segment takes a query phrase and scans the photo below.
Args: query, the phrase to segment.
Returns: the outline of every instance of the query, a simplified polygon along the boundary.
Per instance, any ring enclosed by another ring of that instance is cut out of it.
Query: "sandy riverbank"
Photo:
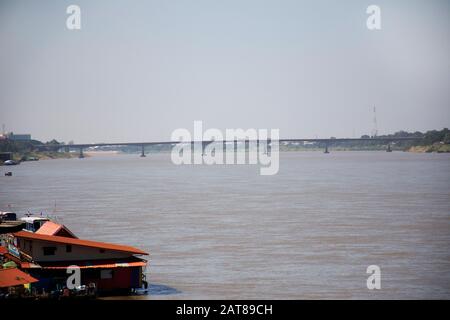
[[[106,156],[120,154],[120,152],[118,151],[84,151],[83,153],[84,155],[95,156]]]
[[[419,146],[415,146],[411,147],[407,150],[408,152],[421,153],[430,153],[434,152],[441,153],[446,153],[450,152],[450,145],[446,144],[433,144],[435,145]]]

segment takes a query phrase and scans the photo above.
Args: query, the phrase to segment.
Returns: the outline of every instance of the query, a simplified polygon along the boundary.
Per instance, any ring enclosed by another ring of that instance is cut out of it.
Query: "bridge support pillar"
[[[325,145],[325,149],[324,153],[327,154],[329,153],[328,144]]]
[[[392,144],[388,143],[387,146],[386,152],[392,152],[391,145]]]
[[[80,148],[79,153],[79,158],[84,158],[83,149],[84,148]]]
[[[250,157],[250,142],[249,138],[248,140],[246,139],[244,143],[244,151],[247,159],[248,158]]]
[[[261,152],[261,154],[268,155],[270,150],[270,141],[269,139],[267,140],[261,140],[263,141],[258,140],[257,145],[258,152]]]
[[[224,157],[225,157],[227,149],[226,151],[226,149],[227,145],[225,141],[227,140],[224,139],[222,143],[223,145],[222,144],[223,149],[223,153],[222,151]]]
[[[202,157],[206,155],[205,150],[208,144],[208,143],[204,141],[200,142],[202,143],[202,151],[201,151],[202,153]]]
[[[146,157],[145,152],[145,147],[143,144],[141,147],[141,153],[140,157]]]

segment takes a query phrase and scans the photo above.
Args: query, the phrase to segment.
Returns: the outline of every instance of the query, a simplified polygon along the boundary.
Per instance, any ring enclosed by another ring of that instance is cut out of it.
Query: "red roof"
[[[2,246],[0,246],[0,255],[2,255],[8,252],[7,248]]]
[[[6,269],[0,269],[0,287],[7,287],[23,285],[25,284],[37,282],[38,280],[23,272],[16,268],[10,268]]]
[[[63,225],[59,224],[58,224],[52,221],[47,221],[34,233],[38,234],[49,235],[57,235],[62,236],[62,234],[66,234],[69,236],[67,237],[77,238],[68,228]]]
[[[136,248],[129,246],[114,244],[109,243],[86,240],[49,235],[38,234],[26,231],[20,231],[13,234],[16,238],[22,238],[32,240],[36,240],[52,242],[66,244],[83,246],[115,251],[128,252],[126,253],[137,254],[148,255],[148,253]]]

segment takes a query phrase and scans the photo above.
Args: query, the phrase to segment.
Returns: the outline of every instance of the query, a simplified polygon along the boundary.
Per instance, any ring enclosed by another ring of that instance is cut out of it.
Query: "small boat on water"
[[[50,221],[50,218],[42,216],[41,216],[28,215],[19,219],[24,222],[25,222],[25,227],[24,229],[28,231],[35,232],[41,228],[47,221]]]
[[[2,164],[7,165],[18,165],[20,162],[13,160],[7,160]]]
[[[0,220],[5,221],[15,221],[17,220],[17,216],[16,213],[7,211],[8,212],[4,212],[0,211]]]
[[[0,221],[0,234],[5,234],[13,232],[17,232],[23,230],[25,224],[21,221]]]
[[[21,158],[21,161],[38,161],[39,159],[39,158],[31,156],[25,156]]]
[[[21,230],[25,227],[25,222],[16,220],[16,214],[12,212],[0,212],[0,234],[4,234],[13,232],[17,232]]]

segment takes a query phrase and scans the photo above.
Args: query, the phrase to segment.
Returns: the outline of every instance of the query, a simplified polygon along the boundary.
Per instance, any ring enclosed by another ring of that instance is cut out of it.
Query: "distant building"
[[[11,132],[7,134],[6,133],[7,139],[15,141],[30,141],[31,139],[31,134],[15,134],[12,132]]]

